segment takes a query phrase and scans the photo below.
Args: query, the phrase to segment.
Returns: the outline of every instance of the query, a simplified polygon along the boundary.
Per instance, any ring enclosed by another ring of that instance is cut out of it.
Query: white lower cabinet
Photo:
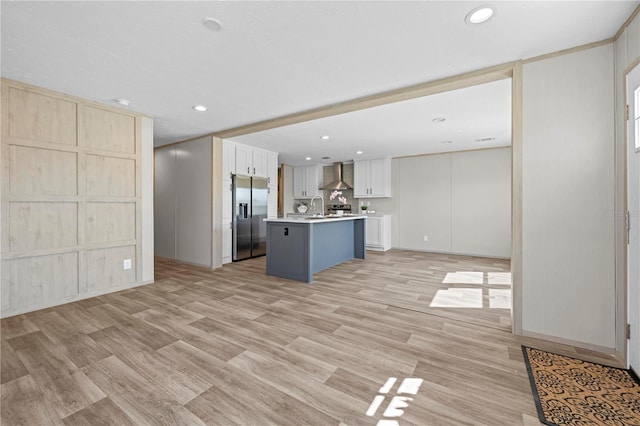
[[[391,248],[391,215],[383,215],[381,216],[368,216],[366,223],[366,248],[369,250],[386,251]]]

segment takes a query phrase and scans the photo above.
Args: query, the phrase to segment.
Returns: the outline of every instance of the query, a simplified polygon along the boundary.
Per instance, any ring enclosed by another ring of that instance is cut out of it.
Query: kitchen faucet
[[[324,216],[324,200],[322,196],[320,195],[314,195],[311,199],[309,204],[314,207],[314,211],[315,211],[315,207],[313,203],[315,198],[319,198],[322,202],[322,209],[320,215],[323,216]]]

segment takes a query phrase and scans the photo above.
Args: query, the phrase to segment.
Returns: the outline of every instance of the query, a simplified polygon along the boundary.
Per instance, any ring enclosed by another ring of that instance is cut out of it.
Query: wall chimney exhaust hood
[[[337,190],[352,189],[352,186],[348,184],[343,181],[343,162],[337,162],[333,164],[333,180],[328,184],[320,188],[326,190]]]

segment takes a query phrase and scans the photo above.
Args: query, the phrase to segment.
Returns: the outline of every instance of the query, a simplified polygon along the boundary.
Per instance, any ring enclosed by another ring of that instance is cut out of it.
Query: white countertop
[[[304,223],[310,223],[308,224],[318,223],[335,222],[340,221],[362,219],[368,217],[365,215],[346,215],[344,216],[325,216],[323,217],[310,219],[309,216],[305,217],[296,217],[278,218],[264,219],[265,222]]]

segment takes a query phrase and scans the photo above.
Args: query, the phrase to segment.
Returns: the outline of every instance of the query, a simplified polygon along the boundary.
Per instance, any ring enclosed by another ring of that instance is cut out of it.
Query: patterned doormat
[[[632,371],[605,366],[522,346],[523,352],[540,421],[545,424],[554,426],[575,425],[595,425],[640,426],[640,381]]]

